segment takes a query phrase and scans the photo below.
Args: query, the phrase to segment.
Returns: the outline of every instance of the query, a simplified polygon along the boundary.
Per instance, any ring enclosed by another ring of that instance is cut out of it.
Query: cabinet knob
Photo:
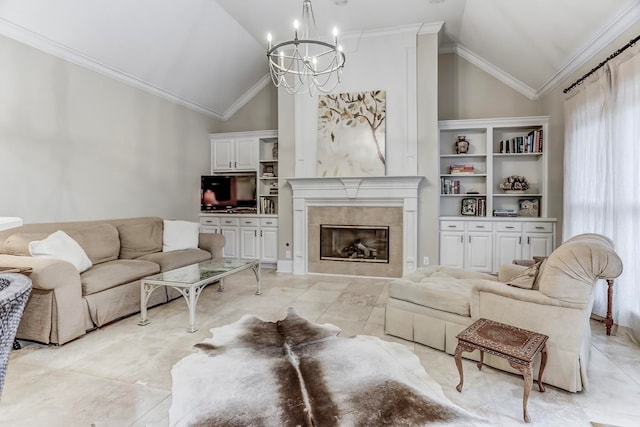
[[[512,226],[505,226],[506,229],[513,229],[516,227]]]
[[[522,243],[522,238],[520,235],[518,243],[520,246]]]
[[[486,227],[484,226],[476,226],[476,228],[480,229],[484,229]]]
[[[542,226],[535,226],[535,229],[539,230],[543,230],[545,228]]]
[[[232,164],[233,163],[229,162],[229,168],[231,168]]]
[[[527,237],[527,244],[530,245],[530,237]]]
[[[448,225],[449,228],[456,228],[456,225]]]

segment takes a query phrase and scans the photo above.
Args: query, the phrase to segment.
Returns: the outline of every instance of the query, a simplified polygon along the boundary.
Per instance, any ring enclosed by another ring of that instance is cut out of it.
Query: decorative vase
[[[469,147],[470,143],[466,138],[466,136],[457,136],[457,139],[454,145],[454,147],[456,154],[464,154],[468,152]]]
[[[274,144],[273,142],[272,153],[272,157],[274,160],[278,158],[278,144],[276,141]]]

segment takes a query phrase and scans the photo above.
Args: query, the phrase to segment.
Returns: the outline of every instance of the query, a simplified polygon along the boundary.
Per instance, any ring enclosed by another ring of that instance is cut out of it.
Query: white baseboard
[[[292,273],[293,271],[293,262],[290,260],[278,260],[277,265],[277,272]]]

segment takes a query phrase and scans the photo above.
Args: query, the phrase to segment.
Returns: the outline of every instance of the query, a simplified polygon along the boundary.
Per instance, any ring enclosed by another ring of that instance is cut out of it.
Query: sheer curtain
[[[565,101],[564,240],[577,234],[588,232],[598,233],[611,237],[624,264],[623,274],[616,280],[614,288],[614,318],[617,324],[626,327],[635,341],[640,343],[640,226],[640,45],[628,49],[601,68],[579,87],[573,90]],[[595,292],[594,313],[603,316],[606,312],[606,286],[602,280]]]

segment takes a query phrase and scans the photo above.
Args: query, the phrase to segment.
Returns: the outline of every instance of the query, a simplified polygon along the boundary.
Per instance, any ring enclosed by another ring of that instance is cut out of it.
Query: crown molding
[[[513,89],[530,99],[534,100],[538,98],[537,92],[532,88],[504,71],[498,67],[492,64],[466,48],[458,44],[456,44],[453,49],[451,45],[446,46],[447,51],[445,52],[444,49],[439,49],[439,53],[455,53],[459,56],[486,72]]]
[[[217,119],[224,119],[224,115],[212,109],[186,99],[152,84],[99,61],[93,58],[46,37],[0,17],[0,34],[84,68],[88,69],[118,81],[192,110]]]
[[[640,3],[635,3],[617,17],[612,24],[599,33],[591,40],[576,54],[553,76],[538,90],[538,98],[547,94],[577,71],[591,59],[613,42],[625,31],[640,20]]]
[[[246,92],[227,109],[224,113],[221,119],[226,121],[230,118],[240,109],[252,99],[256,95],[269,84],[271,83],[271,78],[269,74],[266,74],[252,87]]]

